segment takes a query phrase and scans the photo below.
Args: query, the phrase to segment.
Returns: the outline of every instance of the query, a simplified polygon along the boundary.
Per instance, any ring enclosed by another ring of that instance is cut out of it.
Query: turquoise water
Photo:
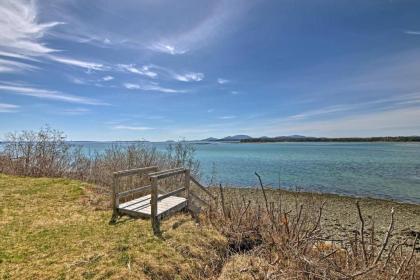
[[[215,163],[217,174],[221,182],[232,185],[251,186],[257,183],[254,173],[256,171],[262,175],[264,182],[275,186],[279,185],[285,188],[293,188],[298,187],[304,190],[393,199],[409,202],[420,203],[420,144],[390,143],[276,143],[274,144],[226,144],[204,145],[197,147],[197,156],[201,163],[202,169],[205,174],[211,174],[212,163]]]
[[[215,143],[209,144],[196,144],[196,157],[200,162],[203,181],[209,181],[214,165],[216,172],[217,181],[225,185],[241,186],[245,187],[257,185],[257,179],[253,172],[258,171],[262,176],[264,183],[277,187],[288,188],[299,188],[306,191],[312,191],[392,199],[420,204],[420,143],[278,143],[254,144]],[[79,145],[84,145],[86,151],[101,151],[110,145],[110,143],[87,142]],[[160,150],[165,150],[166,143],[150,143]]]

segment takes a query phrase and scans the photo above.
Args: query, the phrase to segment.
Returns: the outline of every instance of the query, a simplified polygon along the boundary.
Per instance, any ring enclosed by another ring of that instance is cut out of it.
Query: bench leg
[[[117,210],[115,209],[114,209],[111,219],[109,223],[110,224],[115,224],[117,221],[120,215],[119,214]]]
[[[158,217],[154,216],[152,216],[151,220],[153,232],[154,235],[160,235],[160,221]]]

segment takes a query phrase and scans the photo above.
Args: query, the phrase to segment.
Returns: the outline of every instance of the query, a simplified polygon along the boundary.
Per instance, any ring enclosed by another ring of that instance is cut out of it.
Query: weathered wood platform
[[[126,214],[134,217],[151,218],[151,195],[146,195],[124,203],[121,203],[118,207],[118,212]],[[181,210],[187,206],[187,199],[183,197],[174,196],[170,196],[157,201],[157,217],[160,219],[169,214]],[[160,193],[158,196],[159,197],[163,196]]]
[[[197,215],[201,208],[193,204],[192,198],[199,203],[209,206],[208,203],[190,191],[190,180],[214,200],[216,199],[209,191],[190,175],[190,170],[182,167],[159,171],[157,166],[145,167],[119,171],[113,173],[112,199],[113,213],[110,223],[115,223],[119,216],[123,214],[135,217],[150,218],[154,234],[160,234],[160,220],[166,216],[185,208],[189,210],[193,215]],[[147,176],[150,182],[150,185],[134,187],[120,192],[119,183],[120,178],[134,175],[139,176]],[[178,175],[183,176],[182,187],[176,189],[166,193],[159,185],[157,181],[170,177]],[[129,196],[134,197],[141,193],[142,196],[122,203],[119,201]],[[144,195],[146,191],[150,191],[150,194]]]

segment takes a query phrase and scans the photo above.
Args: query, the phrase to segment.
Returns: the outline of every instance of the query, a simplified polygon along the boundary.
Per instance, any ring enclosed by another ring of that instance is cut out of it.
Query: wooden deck
[[[118,206],[118,211],[131,216],[136,217],[151,218],[151,194],[126,202],[122,203]],[[187,199],[183,197],[173,196],[169,196],[158,201],[157,206],[157,215],[160,220],[162,218],[168,214],[181,210],[187,206]],[[161,193],[158,197],[162,197]]]

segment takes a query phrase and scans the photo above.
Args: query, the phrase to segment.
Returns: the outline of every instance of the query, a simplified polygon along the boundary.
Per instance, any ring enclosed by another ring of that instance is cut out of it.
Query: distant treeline
[[[239,142],[244,143],[253,143],[276,142],[420,142],[420,136],[398,136],[394,137],[370,137],[364,138],[356,137],[338,138],[316,137],[295,137],[297,138],[289,137],[257,138],[248,139],[244,139]]]

